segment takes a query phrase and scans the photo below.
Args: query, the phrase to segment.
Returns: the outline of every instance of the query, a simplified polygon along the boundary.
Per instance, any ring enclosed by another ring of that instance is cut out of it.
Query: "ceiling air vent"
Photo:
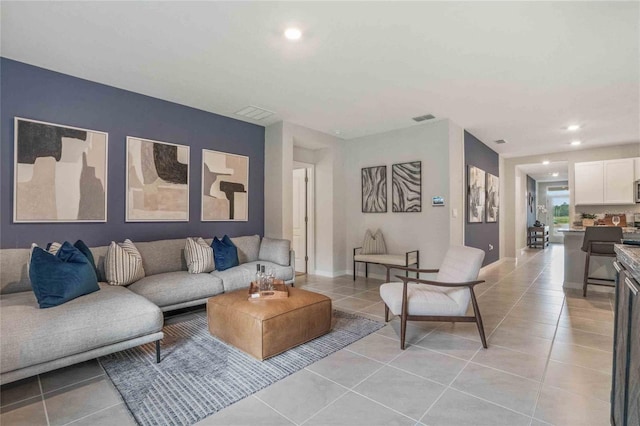
[[[417,116],[419,117],[413,117],[412,119],[417,122],[420,122],[428,120],[433,119],[436,117],[431,114],[426,114],[428,115]]]
[[[264,109],[259,107],[253,106],[248,106],[238,111],[234,114],[257,121],[268,117],[275,114],[275,112]]]
[[[507,142],[506,140],[502,139],[494,141],[496,144],[506,144]]]

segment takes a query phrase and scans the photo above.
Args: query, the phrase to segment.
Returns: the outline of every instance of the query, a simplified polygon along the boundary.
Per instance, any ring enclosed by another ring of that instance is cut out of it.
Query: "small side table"
[[[547,247],[549,243],[549,226],[542,227],[528,227],[527,236],[527,246],[530,248],[541,248],[543,249]]]

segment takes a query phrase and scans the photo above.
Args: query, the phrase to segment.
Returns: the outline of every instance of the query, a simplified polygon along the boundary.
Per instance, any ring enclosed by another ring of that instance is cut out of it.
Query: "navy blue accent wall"
[[[527,174],[527,226],[532,226],[536,220],[537,210],[537,196],[536,181]],[[530,194],[532,196],[529,198]]]
[[[465,245],[467,246],[479,248],[485,251],[485,256],[483,265],[487,265],[496,261],[499,259],[499,223],[468,223],[465,218]],[[464,155],[466,166],[474,166],[494,175],[499,177],[499,155],[466,130],[464,133]],[[493,250],[489,250],[490,243],[493,247]]]
[[[138,241],[199,236],[264,234],[264,128],[259,126],[170,102],[43,69],[0,57],[0,88],[1,92],[0,117],[1,137],[0,150],[0,248],[29,247],[32,242],[40,244],[55,240],[60,241],[82,239],[91,246],[108,244],[112,240],[120,241],[126,238]],[[13,224],[13,188],[14,116],[107,132],[108,136],[108,223],[76,223]],[[190,222],[125,223],[125,143],[128,135],[190,146]],[[249,156],[249,222],[200,222],[201,162],[204,148]]]

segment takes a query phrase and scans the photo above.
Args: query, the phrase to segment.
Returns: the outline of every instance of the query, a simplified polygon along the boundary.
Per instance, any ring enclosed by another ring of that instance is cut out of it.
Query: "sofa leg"
[[[156,363],[160,363],[161,362],[160,349],[160,340],[158,340],[155,342],[156,350]]]

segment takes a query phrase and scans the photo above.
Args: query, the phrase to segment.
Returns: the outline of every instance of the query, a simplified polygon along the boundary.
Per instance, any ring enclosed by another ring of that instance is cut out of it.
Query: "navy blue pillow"
[[[96,266],[95,260],[91,251],[87,245],[81,240],[78,240],[72,245],[76,248],[83,254],[84,254],[94,267],[95,272],[97,277],[99,277],[99,272]],[[50,247],[51,247],[52,243],[48,243],[45,250],[49,251]]]
[[[215,268],[220,271],[223,271],[232,267],[240,265],[238,257],[237,248],[226,234],[221,241],[216,237],[214,237],[211,247],[213,248],[214,254]]]
[[[32,254],[29,272],[31,284],[41,309],[57,306],[76,298],[99,290],[97,279],[94,266],[81,251],[65,241],[55,256],[38,247],[34,247]]]

